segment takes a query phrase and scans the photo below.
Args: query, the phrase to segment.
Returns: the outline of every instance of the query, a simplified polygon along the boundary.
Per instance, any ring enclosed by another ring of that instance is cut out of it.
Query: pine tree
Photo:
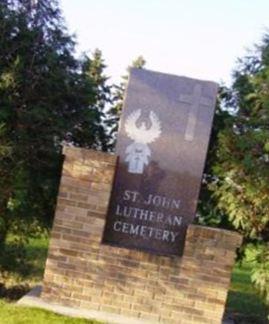
[[[92,61],[87,58],[80,60],[76,59],[74,55],[75,41],[68,34],[56,0],[5,0],[0,2],[0,128],[0,208],[0,243],[4,244],[6,233],[11,231],[21,238],[28,237],[39,229],[37,224],[49,224],[52,220],[61,166],[61,146],[62,142],[89,147],[98,147],[104,150],[106,141],[102,123],[102,107],[106,99],[102,92],[107,90],[102,88],[105,81],[95,78],[93,71],[102,67],[94,66],[100,59],[98,52]]]
[[[109,123],[108,110],[112,103],[112,87],[109,83],[109,78],[105,75],[104,71],[106,67],[102,56],[102,52],[97,48],[93,53],[92,57],[85,56],[83,60],[82,70],[83,76],[89,83],[89,86],[93,92],[93,96],[89,102],[88,117],[82,120],[77,124],[72,136],[69,140],[77,145],[104,151],[110,150],[110,145],[111,137],[109,134]],[[93,121],[89,124],[89,120]]]

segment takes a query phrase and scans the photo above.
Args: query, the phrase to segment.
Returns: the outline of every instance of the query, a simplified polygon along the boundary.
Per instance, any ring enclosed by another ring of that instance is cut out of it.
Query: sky
[[[126,69],[140,54],[146,59],[146,69],[167,73],[230,84],[231,80],[231,75],[236,63],[237,59],[247,54],[247,50],[253,48],[254,43],[259,43],[263,35],[269,27],[269,0],[151,0],[59,0],[67,26],[70,32],[76,35],[78,46],[78,53],[85,52],[90,55],[97,48],[101,50],[107,67],[106,74],[114,82],[119,82],[121,76],[126,74]]]

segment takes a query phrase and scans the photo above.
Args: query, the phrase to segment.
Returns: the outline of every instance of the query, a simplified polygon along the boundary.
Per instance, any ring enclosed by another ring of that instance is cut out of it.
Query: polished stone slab
[[[194,219],[212,124],[217,92],[217,83],[199,80],[140,69],[132,69],[130,75],[121,118],[116,150],[119,160],[105,228],[103,242],[124,247],[144,250],[163,255],[181,255],[183,250],[185,235],[187,227]]]

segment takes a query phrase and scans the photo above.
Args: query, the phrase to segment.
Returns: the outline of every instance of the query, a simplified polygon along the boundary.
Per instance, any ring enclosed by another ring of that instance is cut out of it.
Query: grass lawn
[[[83,319],[73,318],[67,317],[60,315],[44,310],[36,308],[14,306],[13,304],[2,301],[0,301],[0,323],[3,324],[63,324],[96,324],[100,322]]]
[[[234,268],[232,275],[232,281],[228,296],[226,307],[226,313],[230,315],[228,316],[236,321],[236,323],[249,324],[265,324],[269,322],[266,319],[266,309],[261,299],[258,295],[256,290],[252,286],[250,278],[251,268],[247,263],[241,265],[241,266],[237,264]]]
[[[0,324],[18,324],[23,323],[32,324],[59,324],[64,323],[68,324],[93,323],[99,322],[82,319],[76,319],[58,315],[48,311],[32,308],[22,307],[18,307],[12,304],[28,291],[32,287],[36,284],[42,282],[43,273],[47,254],[48,242],[48,238],[44,236],[42,238],[36,239],[32,239],[27,247],[26,254],[27,263],[24,265],[11,267],[5,272],[0,273]],[[249,265],[243,264],[242,266],[236,265],[232,275],[232,283],[229,291],[226,309],[226,317],[235,320],[236,324],[263,324],[268,323],[266,320],[266,310],[261,300],[251,284],[250,277],[250,273],[251,269]]]

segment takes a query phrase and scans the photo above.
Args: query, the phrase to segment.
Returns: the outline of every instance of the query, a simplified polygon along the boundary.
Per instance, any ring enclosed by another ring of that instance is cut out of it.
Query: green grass
[[[42,279],[46,260],[49,241],[47,236],[43,236],[43,237],[36,239],[31,239],[28,247],[26,251],[26,255],[31,265],[31,270],[30,274],[31,278],[36,280],[37,281],[43,280]]]
[[[98,323],[96,322],[79,319],[74,319],[54,314],[54,313],[38,309],[23,307],[18,307],[9,302],[18,299],[38,283],[42,281],[43,273],[45,265],[49,240],[45,235],[37,239],[31,239],[26,250],[26,263],[18,266],[18,264],[10,262],[12,266],[5,272],[0,275],[0,324],[35,323],[33,324],[46,323],[51,324],[72,323],[76,324],[83,323]],[[249,324],[263,324],[268,323],[266,320],[266,309],[257,293],[253,287],[250,280],[251,266],[245,263],[241,267],[238,263],[235,267],[232,274],[232,283],[228,295],[226,307],[226,317],[234,319],[236,323]]]
[[[259,324],[268,323],[266,320],[266,308],[258,294],[251,283],[251,266],[246,263],[241,264],[243,265],[237,264],[235,265],[232,275],[232,281],[230,289],[228,295],[226,307],[226,313],[228,313],[231,318],[235,319],[239,323],[252,323]]]
[[[72,318],[56,314],[42,309],[26,307],[16,306],[12,304],[7,303],[3,301],[0,301],[0,323],[3,324],[96,324],[101,322],[86,320],[87,319]]]
[[[3,282],[6,288],[10,289],[10,294],[12,294],[12,287],[24,287],[29,290],[29,288],[42,281],[47,255],[49,241],[48,236],[44,235],[38,238],[30,239],[27,245],[24,258],[23,258],[25,262],[20,262],[20,260],[17,260],[16,253],[14,255],[14,248],[12,244],[12,238],[10,239],[10,243],[7,248],[4,259],[0,259],[0,264],[4,265],[2,271],[0,270],[0,286]],[[0,287],[0,298],[1,296],[1,285]]]

